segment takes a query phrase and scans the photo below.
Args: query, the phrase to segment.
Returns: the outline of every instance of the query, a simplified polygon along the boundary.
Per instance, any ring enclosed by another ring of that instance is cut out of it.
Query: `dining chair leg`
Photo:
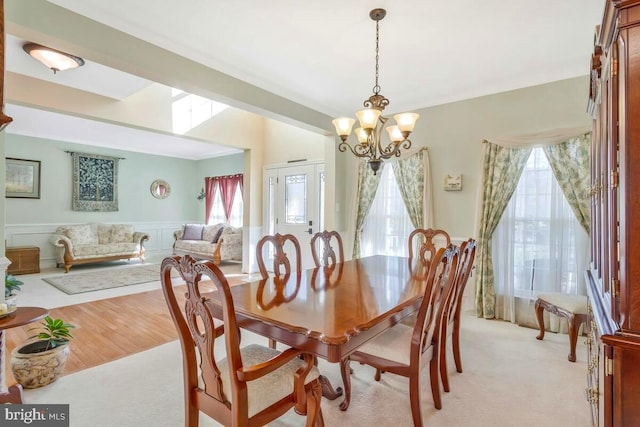
[[[320,427],[324,426],[320,403],[322,398],[322,388],[319,381],[315,381],[310,390],[307,391],[306,407],[307,413],[306,423],[306,427]]]
[[[440,338],[440,353],[439,357],[440,361],[440,377],[442,381],[443,388],[446,393],[450,391],[448,378],[447,355],[447,349],[446,345],[447,341],[447,328],[445,324],[442,330]]]
[[[185,427],[199,427],[199,410],[194,402],[190,402],[189,398],[186,398],[185,417]]]
[[[420,395],[420,386],[419,375],[412,375],[409,379],[409,387],[410,403],[413,421],[415,427],[422,427],[421,407],[420,402],[421,398]]]
[[[455,365],[458,373],[463,373],[460,351],[460,343],[459,339],[460,333],[460,322],[458,317],[454,322],[452,337],[452,347]]]
[[[430,365],[430,380],[433,399],[435,408],[440,409],[442,408],[440,392],[439,383],[439,366],[437,354],[438,349],[434,348],[434,353],[433,357],[429,363]]]
[[[350,376],[351,372],[350,363],[350,359],[347,357],[341,360],[340,365],[341,374],[343,382],[344,392],[344,399],[339,406],[341,411],[346,411],[350,404],[351,387]]]

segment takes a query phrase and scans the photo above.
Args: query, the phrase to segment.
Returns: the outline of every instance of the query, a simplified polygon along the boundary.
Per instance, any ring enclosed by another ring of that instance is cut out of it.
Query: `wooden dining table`
[[[425,266],[416,261],[401,257],[377,255],[335,264],[331,267],[320,267],[303,271],[299,276],[295,273],[284,279],[270,278],[235,285],[231,289],[238,326],[286,345],[308,352],[333,363],[341,363],[341,369],[345,369],[346,358],[363,344],[391,327],[418,309],[424,292],[425,282],[424,278]],[[342,394],[340,388],[334,389],[323,376],[323,395],[334,399]],[[343,375],[345,398],[340,406],[343,411],[348,408],[350,399],[350,380],[348,375]],[[216,317],[222,318],[220,306],[212,299],[212,311]]]

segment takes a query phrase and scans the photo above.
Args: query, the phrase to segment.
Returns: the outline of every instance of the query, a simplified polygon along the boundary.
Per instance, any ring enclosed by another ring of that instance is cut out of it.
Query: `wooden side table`
[[[40,273],[40,250],[38,246],[16,246],[14,247],[6,247],[5,252],[5,256],[12,262],[7,269],[7,273],[16,275],[23,274]]]
[[[6,317],[0,319],[0,388],[4,385],[5,362],[4,357],[5,350],[4,345],[4,336],[5,330],[38,321],[48,315],[48,309],[37,307],[18,307],[15,312]],[[11,403],[18,404],[22,403],[22,387],[19,383],[9,387],[7,392],[0,390],[0,404],[5,403]]]

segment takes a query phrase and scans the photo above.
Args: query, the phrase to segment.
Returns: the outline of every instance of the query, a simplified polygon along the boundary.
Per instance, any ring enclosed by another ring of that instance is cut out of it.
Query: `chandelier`
[[[363,102],[365,109],[355,112],[361,126],[355,129],[355,134],[359,143],[352,146],[347,141],[350,135],[355,119],[347,117],[336,118],[332,121],[341,140],[338,148],[340,152],[345,152],[348,148],[356,157],[368,158],[368,163],[375,175],[380,168],[384,159],[401,156],[400,148],[407,149],[411,148],[411,142],[408,138],[414,127],[419,115],[415,113],[405,113],[393,115],[396,124],[386,128],[390,142],[383,145],[382,138],[382,130],[388,118],[382,115],[382,111],[389,104],[389,100],[380,94],[379,75],[379,23],[386,15],[386,10],[377,7],[369,13],[370,18],[376,22],[375,77],[375,84],[373,88],[373,95]]]

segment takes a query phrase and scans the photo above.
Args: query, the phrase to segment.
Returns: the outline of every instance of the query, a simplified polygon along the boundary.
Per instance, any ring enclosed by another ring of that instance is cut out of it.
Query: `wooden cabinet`
[[[588,351],[587,398],[591,406],[594,426],[640,426],[640,323],[640,0],[606,0],[603,20],[596,29],[591,67],[589,110],[593,117],[592,142],[591,205],[591,265],[586,275],[590,314],[590,332],[586,340]]]
[[[40,273],[40,268],[39,264],[40,260],[40,255],[39,247],[35,246],[22,246],[18,247],[7,247],[5,251],[5,255],[11,262],[7,269],[7,273],[16,275],[21,274]]]

